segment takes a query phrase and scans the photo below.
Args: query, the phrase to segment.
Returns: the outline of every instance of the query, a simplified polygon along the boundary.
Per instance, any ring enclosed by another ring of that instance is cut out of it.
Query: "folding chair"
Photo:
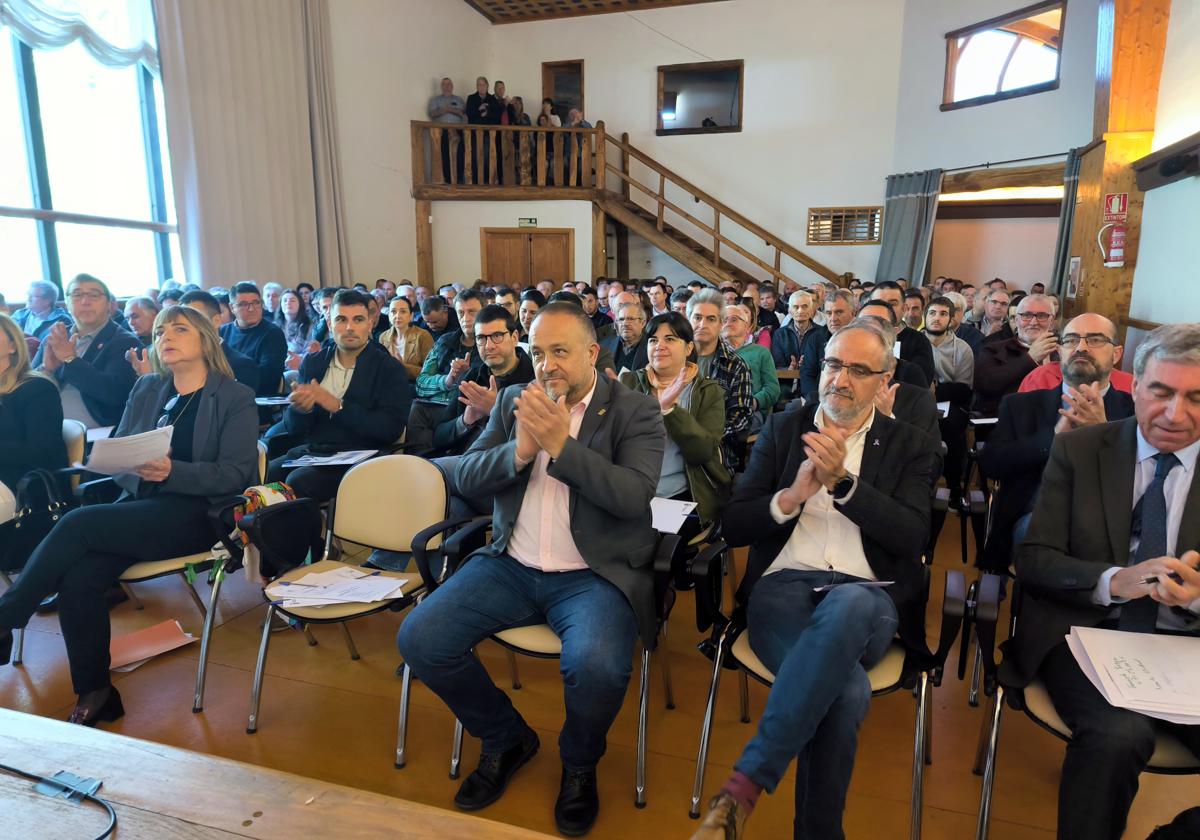
[[[547,624],[505,629],[491,636],[491,640],[505,648],[509,653],[545,659],[559,659],[562,650],[561,641]],[[479,517],[447,540],[444,547],[445,560],[444,575],[435,575],[423,550],[413,552],[429,593],[445,581],[464,561],[462,548],[490,527],[492,517]],[[644,808],[646,803],[645,787],[646,732],[648,709],[651,648],[643,647],[640,658],[640,687],[635,779],[635,807]],[[654,563],[656,579],[656,595],[660,590],[660,581],[670,576],[680,544],[677,535],[660,535]],[[408,703],[411,680],[411,669],[406,663],[404,667],[396,763],[397,769],[404,766]],[[450,779],[456,779],[459,775],[463,737],[463,724],[456,719],[450,766]],[[660,638],[667,616],[663,611],[669,609],[664,598],[656,597],[656,608]],[[513,663],[513,688],[520,688]]]
[[[322,572],[350,565],[340,560],[339,540],[375,549],[416,554],[440,546],[441,534],[457,526],[445,524],[448,500],[443,473],[429,461],[409,455],[385,455],[357,464],[346,473],[330,506],[325,546],[322,558],[319,539],[314,543],[307,536],[312,565],[301,565],[305,556],[279,549],[281,544],[294,545],[297,538],[285,527],[268,531],[270,523],[285,523],[296,508],[309,510],[307,533],[320,532],[320,514],[313,499],[301,499],[264,508],[243,524],[253,544],[281,568],[296,566],[275,579],[285,581],[296,580],[310,572]],[[388,610],[398,612],[414,604],[424,589],[418,585],[409,588],[399,597],[371,603],[353,603],[314,607],[287,607],[271,602],[264,589],[263,596],[268,604],[252,686],[247,734],[257,732],[264,668],[272,630],[271,621],[278,614],[301,625],[310,645],[316,645],[307,625],[339,623],[352,660],[360,658],[346,622]],[[405,502],[398,505],[392,490],[403,490]],[[380,575],[401,579],[402,573],[381,571]],[[445,525],[442,531],[430,530],[429,523]]]
[[[910,839],[920,840],[923,795],[924,766],[932,762],[931,696],[933,688],[941,684],[945,660],[958,635],[964,609],[964,577],[960,571],[947,571],[938,648],[932,651],[925,645],[919,648],[909,645],[898,635],[881,661],[868,671],[873,696],[880,696],[904,688],[912,690],[916,699],[916,714],[910,811]],[[713,629],[711,637],[699,649],[714,662],[709,692],[701,731],[695,778],[689,810],[691,819],[698,819],[718,690],[723,667],[739,671],[741,722],[749,723],[748,677],[770,688],[775,677],[752,651],[747,631],[745,604],[736,604],[732,618],[721,614],[719,599],[711,599],[705,605]],[[696,561],[696,577],[712,579],[716,573],[715,564],[720,553],[728,550],[723,543],[715,543]],[[927,602],[931,573],[927,556],[924,571],[923,604]],[[924,612],[922,608],[920,628],[914,628],[913,637],[924,637]],[[698,592],[698,610],[704,600]]]
[[[992,699],[988,713],[982,724],[973,773],[983,776],[976,840],[985,840],[988,836],[999,743],[1001,718],[1005,702],[1015,710],[1022,711],[1037,725],[1064,741],[1070,742],[1073,733],[1059,715],[1042,681],[1037,678],[1022,688],[1012,679],[1012,675],[995,658],[996,628],[1004,583],[1004,578],[988,574],[978,582],[979,603],[974,618],[976,633],[982,652],[985,693]],[[1160,733],[1146,772],[1173,775],[1200,775],[1200,758],[1170,734]],[[1021,598],[1019,582],[1014,579],[1011,607],[1010,639],[1017,633]]]

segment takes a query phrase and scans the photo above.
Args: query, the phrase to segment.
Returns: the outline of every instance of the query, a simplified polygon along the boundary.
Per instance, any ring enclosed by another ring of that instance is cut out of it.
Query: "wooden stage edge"
[[[117,835],[121,838],[267,838],[329,836],[340,838],[376,838],[384,834],[406,838],[470,838],[474,840],[527,840],[547,835],[464,814],[129,737],[0,708],[0,762],[47,778],[62,770],[104,782],[97,795],[112,804],[118,815]],[[0,805],[6,837],[45,837],[50,825],[57,836],[94,837],[107,825],[108,815],[93,803],[75,805],[34,792],[32,781],[0,771]]]

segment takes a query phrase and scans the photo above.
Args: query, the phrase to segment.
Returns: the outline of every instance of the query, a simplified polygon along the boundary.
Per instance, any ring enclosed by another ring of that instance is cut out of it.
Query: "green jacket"
[[[669,437],[678,447],[683,455],[690,494],[702,522],[708,524],[716,518],[731,489],[732,475],[723,462],[720,445],[725,425],[725,396],[723,388],[716,380],[698,377],[694,380],[689,409],[678,405],[662,419]],[[647,378],[647,370],[644,368],[634,372],[627,372],[620,377],[620,382],[633,390],[653,395],[653,389]]]
[[[769,349],[752,341],[734,351],[744,360],[751,372],[753,395],[758,405],[758,410],[767,413],[774,407],[780,396],[781,391],[776,371],[774,359]]]

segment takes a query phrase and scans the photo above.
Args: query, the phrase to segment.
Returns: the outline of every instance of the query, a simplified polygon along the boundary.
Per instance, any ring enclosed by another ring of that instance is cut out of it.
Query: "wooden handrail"
[[[626,135],[620,140],[609,135],[605,140],[621,150],[623,154],[637,160],[651,169],[661,177],[667,179],[713,208],[714,212],[727,217],[756,236],[819,275],[841,285],[843,278],[831,269],[795,248],[784,240],[751,221],[744,216],[630,144]],[[727,245],[731,240],[725,239]]]
[[[443,192],[456,189],[495,190],[523,187],[576,190],[591,198],[595,185],[597,152],[604,153],[604,123],[592,128],[567,128],[462,124],[412,121],[410,125],[412,148],[412,180],[414,191]]]

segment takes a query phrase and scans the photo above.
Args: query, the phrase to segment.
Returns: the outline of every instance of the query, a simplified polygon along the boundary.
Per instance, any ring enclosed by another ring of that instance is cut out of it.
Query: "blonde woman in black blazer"
[[[171,306],[155,318],[152,360],[155,373],[141,377],[134,387],[115,435],[121,437],[172,425],[171,454],[116,478],[125,494],[115,503],[82,507],[70,512],[57,524],[31,556],[17,583],[0,598],[0,665],[9,661],[13,628],[24,627],[43,597],[58,591],[60,620],[75,690],[80,697],[69,721],[93,727],[99,720],[112,721],[124,714],[121,698],[108,677],[110,630],[104,593],[130,565],[204,551],[215,541],[205,516],[212,500],[239,493],[257,481],[257,419],[253,391],[234,380],[215,331],[205,315],[184,306]]]

